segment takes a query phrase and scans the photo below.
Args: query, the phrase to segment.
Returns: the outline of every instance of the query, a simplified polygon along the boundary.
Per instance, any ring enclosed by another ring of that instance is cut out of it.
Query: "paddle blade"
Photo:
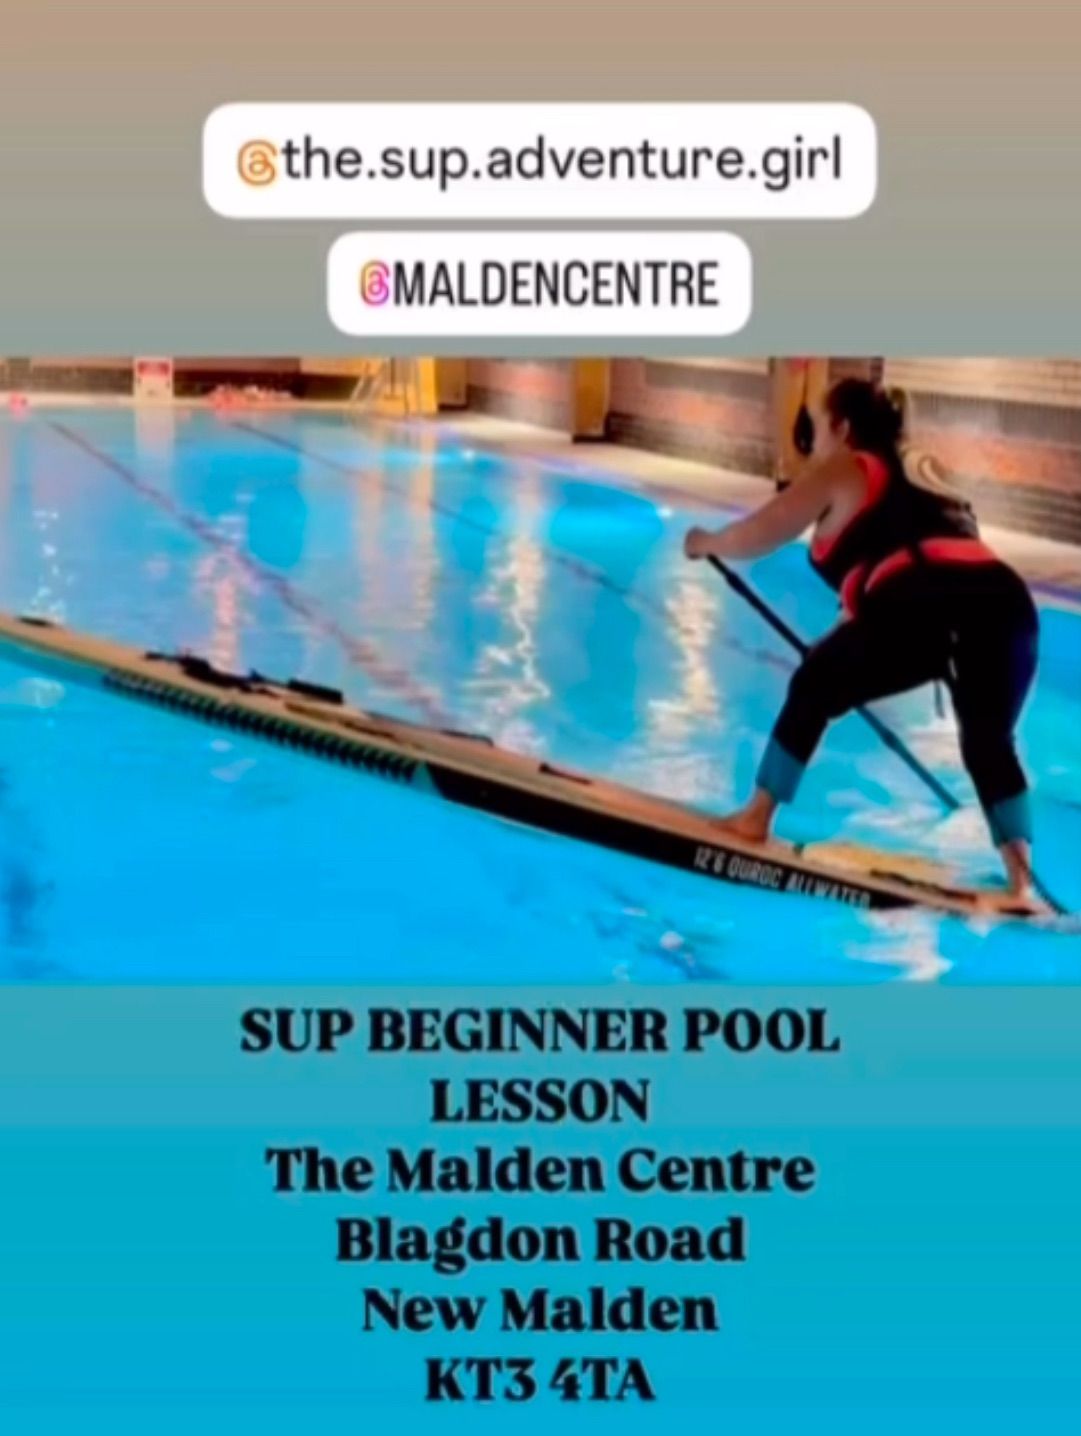
[[[799,454],[805,458],[811,455],[814,449],[815,433],[814,421],[806,404],[802,404],[797,415],[793,428],[793,444]]]

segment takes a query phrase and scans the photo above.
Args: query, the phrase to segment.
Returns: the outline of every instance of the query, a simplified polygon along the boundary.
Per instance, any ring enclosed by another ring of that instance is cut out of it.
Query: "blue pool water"
[[[151,648],[189,647],[222,664],[343,686],[353,701],[414,718],[485,730],[499,742],[707,807],[726,808],[745,794],[791,669],[785,648],[709,570],[681,559],[681,536],[691,522],[716,523],[717,512],[677,495],[625,491],[609,478],[471,452],[430,430],[363,427],[334,414],[56,409],[0,417],[0,608],[46,613],[77,628]],[[1061,981],[1081,979],[1081,938],[906,914],[879,917],[721,886],[503,824],[237,737],[44,677],[0,655],[0,977],[10,980],[688,981]],[[945,821],[908,772],[854,718],[835,725],[781,831],[795,838],[837,836],[950,858],[978,879],[996,868],[974,808]],[[1048,882],[1081,908],[1081,617],[1046,606],[1040,684],[1023,720],[1022,747],[1035,781],[1040,864]],[[796,547],[753,566],[750,577],[809,636],[833,622],[834,604]],[[924,761],[969,800],[952,730],[924,691],[881,706]]]

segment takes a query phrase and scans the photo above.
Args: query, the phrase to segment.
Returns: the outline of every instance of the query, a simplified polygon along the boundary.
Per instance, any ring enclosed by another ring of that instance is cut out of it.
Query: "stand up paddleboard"
[[[1004,897],[965,885],[950,869],[929,860],[906,858],[853,845],[754,843],[723,833],[707,814],[606,781],[497,748],[484,736],[430,728],[350,707],[338,691],[298,681],[278,682],[254,673],[242,676],[218,670],[203,658],[146,652],[77,633],[41,619],[0,615],[0,645],[10,646],[35,667],[182,715],[290,747],[318,758],[417,789],[508,821],[593,844],[719,881],[779,893],[799,894],[867,910],[922,908],[962,916],[1030,917],[1029,910],[1007,907]]]

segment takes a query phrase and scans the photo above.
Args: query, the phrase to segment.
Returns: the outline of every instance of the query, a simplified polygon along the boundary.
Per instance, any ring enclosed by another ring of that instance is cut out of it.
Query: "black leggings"
[[[865,598],[859,616],[840,625],[811,649],[794,676],[759,775],[759,784],[783,802],[792,796],[803,767],[813,755],[829,722],[869,702],[940,680],[950,689],[959,729],[962,755],[997,842],[1030,837],[1026,805],[1027,783],[1015,749],[1014,731],[1037,669],[1038,615],[1024,582],[1004,563],[973,566],[924,564],[893,577]]]

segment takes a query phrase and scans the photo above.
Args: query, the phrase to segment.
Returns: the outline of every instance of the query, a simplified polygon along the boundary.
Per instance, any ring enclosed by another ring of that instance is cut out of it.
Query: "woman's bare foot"
[[[1020,838],[1001,844],[1000,852],[1006,872],[1009,899],[1019,905],[1027,903],[1035,906],[1039,905],[1033,890],[1030,846]]]
[[[1011,916],[1044,917],[1052,915],[1052,909],[1031,891],[1016,892],[1010,890],[995,892],[987,892],[980,894],[976,901],[977,909],[992,917]]]
[[[762,790],[757,790],[750,802],[741,809],[731,814],[717,818],[713,823],[720,831],[756,843],[763,843],[769,838],[777,804],[773,798]]]

